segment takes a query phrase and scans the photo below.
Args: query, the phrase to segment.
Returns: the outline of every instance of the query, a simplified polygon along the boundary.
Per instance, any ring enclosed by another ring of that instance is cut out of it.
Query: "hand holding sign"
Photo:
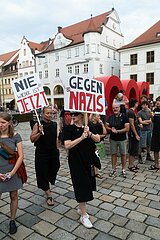
[[[104,88],[104,84],[98,80],[94,79],[85,78],[75,75],[77,76],[73,76],[69,77],[68,82],[69,86],[66,87],[64,92],[65,96],[64,106],[65,110],[75,111],[93,113],[101,114],[105,114],[105,103]]]

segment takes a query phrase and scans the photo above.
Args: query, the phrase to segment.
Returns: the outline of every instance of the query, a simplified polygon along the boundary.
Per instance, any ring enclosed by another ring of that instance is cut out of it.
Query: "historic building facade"
[[[159,21],[155,24],[145,32],[130,43],[124,46],[119,50],[120,54],[121,64],[121,79],[134,79],[139,82],[144,81],[149,82],[150,86],[150,94],[151,98],[156,99],[156,97],[160,95],[160,21]]]
[[[47,48],[39,54],[36,55],[36,69],[43,84],[48,99],[52,104],[63,105],[64,95],[64,87],[65,89],[68,74],[77,74],[87,78],[91,78],[109,75],[114,75],[119,76],[120,72],[120,62],[119,53],[117,49],[123,46],[123,36],[120,29],[120,21],[117,13],[114,8],[112,10],[103,14],[91,18],[64,28],[58,26],[58,31],[54,38],[50,42]]]

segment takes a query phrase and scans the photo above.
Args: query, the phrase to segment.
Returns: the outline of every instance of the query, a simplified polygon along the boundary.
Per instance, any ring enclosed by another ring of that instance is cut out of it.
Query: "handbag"
[[[19,157],[18,152],[16,151],[14,151],[9,147],[5,144],[1,142],[0,141],[0,145],[1,147],[4,151],[8,157],[9,164],[13,164],[15,165]],[[22,183],[26,183],[27,181],[27,174],[24,162],[22,162],[16,173],[17,173],[18,177],[20,177],[22,181]]]
[[[20,177],[22,181],[22,183],[26,183],[27,181],[27,174],[24,162],[22,160],[22,162],[16,173],[17,173],[18,177]],[[19,157],[17,150],[16,152],[15,150],[13,158],[10,158],[9,161],[10,164],[14,164],[15,165],[17,161],[17,160]]]
[[[98,153],[98,151],[95,151],[93,159],[93,165],[100,170],[101,168],[101,164],[100,159]]]
[[[106,155],[106,151],[105,147],[104,142],[100,141],[102,142],[96,143],[96,148],[98,151],[98,152],[100,159],[103,159]]]

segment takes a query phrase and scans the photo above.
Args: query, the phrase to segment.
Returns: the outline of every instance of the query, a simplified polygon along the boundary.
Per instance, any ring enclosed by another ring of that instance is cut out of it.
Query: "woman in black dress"
[[[76,200],[79,204],[78,213],[81,215],[80,220],[83,225],[88,228],[92,228],[92,224],[89,219],[89,215],[86,212],[86,202],[93,200],[93,193],[96,189],[96,183],[94,173],[91,171],[95,168],[93,166],[95,155],[95,142],[99,142],[100,138],[93,126],[89,127],[87,126],[83,127],[83,114],[78,112],[74,112],[76,113],[72,113],[73,125],[66,126],[64,130],[64,140],[65,148],[69,150],[68,158],[70,171]]]
[[[47,203],[49,206],[53,206],[54,204],[51,194],[49,183],[53,185],[55,184],[56,177],[60,166],[59,157],[58,141],[57,134],[57,123],[52,121],[52,116],[53,112],[51,107],[44,107],[43,110],[43,119],[40,126],[37,122],[34,126],[30,137],[31,141],[35,144],[36,148],[35,153],[35,166],[37,182],[37,186],[44,191],[45,191],[47,198]]]

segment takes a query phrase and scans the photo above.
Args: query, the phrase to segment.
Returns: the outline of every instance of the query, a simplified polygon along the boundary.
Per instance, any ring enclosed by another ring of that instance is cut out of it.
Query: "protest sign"
[[[49,104],[47,99],[43,88],[37,74],[32,74],[34,75],[29,75],[22,77],[24,78],[15,79],[15,80],[11,82],[13,92],[14,92],[15,97],[20,114],[27,113],[33,110],[41,108]]]
[[[64,96],[64,106],[65,110],[74,111],[84,112],[100,114],[105,114],[105,103],[104,86],[103,82],[93,79],[85,78],[77,75],[73,75],[68,77],[67,82],[67,87],[65,87]]]

